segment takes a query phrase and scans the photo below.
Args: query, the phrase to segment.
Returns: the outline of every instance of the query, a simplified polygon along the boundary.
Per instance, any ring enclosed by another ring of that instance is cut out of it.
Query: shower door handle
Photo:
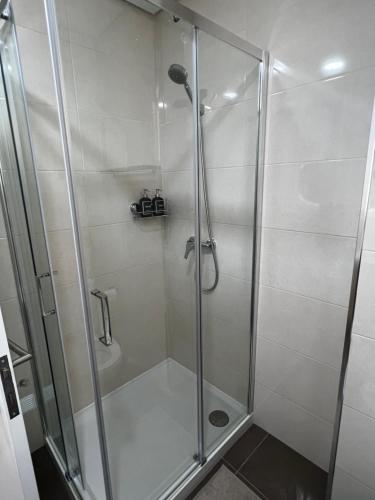
[[[38,293],[41,306],[42,314],[43,318],[48,317],[55,314],[57,310],[53,308],[48,311],[47,312],[44,305],[43,294],[42,283],[42,279],[47,278],[51,276],[49,272],[47,272],[36,276],[37,288]]]
[[[108,297],[106,293],[96,289],[91,290],[91,294],[96,297],[100,300],[102,318],[102,322],[104,334],[103,336],[99,338],[99,341],[103,343],[107,347],[113,344],[111,326],[110,313]]]

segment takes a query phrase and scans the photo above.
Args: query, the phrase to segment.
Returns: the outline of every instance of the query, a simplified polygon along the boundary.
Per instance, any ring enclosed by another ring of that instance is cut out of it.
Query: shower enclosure
[[[82,498],[138,500],[181,497],[252,423],[259,249],[259,227],[262,186],[263,149],[268,53],[171,0],[135,2],[141,9],[125,1],[109,3],[100,17],[87,15],[85,4],[45,0],[55,96],[45,106],[43,95],[33,105],[33,113],[51,129],[55,126],[64,167],[52,163],[42,169],[33,160],[28,139],[24,145],[15,143],[15,149],[29,155],[29,161],[18,163],[14,184],[28,199],[13,203],[21,207],[35,267],[28,283],[37,275],[37,303],[43,318],[50,368],[55,375],[62,440],[69,480]],[[25,115],[23,99],[14,113],[14,121]],[[26,116],[19,137],[28,137]],[[55,105],[59,124],[50,116]],[[5,81],[11,73],[2,65]],[[19,102],[12,94],[7,101]]]
[[[93,398],[87,402],[81,393],[74,398],[76,430],[85,486],[98,497],[146,499],[172,496],[227,444],[251,424],[252,398],[253,339],[258,261],[256,221],[261,181],[262,145],[260,125],[265,99],[266,53],[174,2],[143,2],[151,15],[123,1],[110,23],[85,39],[85,26],[78,24],[79,14],[62,3],[47,1],[48,25],[63,148],[83,316],[81,336],[86,335],[94,384]],[[154,192],[160,188],[164,203],[162,213],[155,209]]]

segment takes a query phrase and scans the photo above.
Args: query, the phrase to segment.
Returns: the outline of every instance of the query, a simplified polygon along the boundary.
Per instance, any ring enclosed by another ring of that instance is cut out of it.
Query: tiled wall
[[[186,0],[186,4],[256,44],[271,51],[273,66],[270,91],[265,176],[264,222],[256,380],[256,422],[324,469],[328,466],[334,414],[358,218],[373,97],[375,93],[374,57],[371,49],[375,42],[375,35],[369,24],[374,15],[375,5],[367,1],[358,2],[329,0],[307,1],[239,0],[235,2]]]
[[[374,478],[375,460],[375,373],[374,365],[375,353],[374,299],[375,293],[375,241],[374,234],[375,222],[374,218],[375,208],[375,183],[373,178],[372,183],[360,272],[348,368],[344,391],[344,405],[342,415],[332,499],[337,500],[350,500],[355,498],[361,500],[375,500],[375,482]]]

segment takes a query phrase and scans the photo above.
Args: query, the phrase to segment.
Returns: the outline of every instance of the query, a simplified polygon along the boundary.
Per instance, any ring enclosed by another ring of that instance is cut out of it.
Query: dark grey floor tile
[[[268,435],[265,431],[256,425],[252,425],[252,426],[232,447],[226,454],[224,457],[225,462],[229,464],[232,470],[238,470],[243,463],[246,459],[262,441]]]
[[[324,500],[326,487],[327,475],[324,471],[312,463],[272,436],[268,436],[265,440],[249,458],[240,469],[238,474],[253,485],[267,497],[271,500]]]
[[[53,462],[52,458],[45,447],[43,447],[32,453],[32,458],[39,494],[41,500],[70,500],[70,497],[57,469]]]

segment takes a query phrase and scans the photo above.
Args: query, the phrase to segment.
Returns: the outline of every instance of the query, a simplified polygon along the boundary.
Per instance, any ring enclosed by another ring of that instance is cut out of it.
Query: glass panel
[[[22,285],[27,297],[28,312],[33,346],[41,387],[47,432],[60,455],[72,477],[79,475],[79,462],[68,387],[59,327],[56,314],[48,312],[55,311],[55,305],[46,245],[43,228],[27,121],[19,70],[15,35],[13,25],[9,22],[2,27],[1,37],[3,43],[1,53],[1,66],[6,92],[2,110],[3,132],[7,134],[8,156],[3,178],[8,201],[13,231],[16,235],[15,242],[23,280]],[[41,307],[46,313],[42,321]]]
[[[113,492],[116,499],[141,500],[158,497],[189,469],[196,466],[197,443],[195,301],[193,245],[194,235],[194,214],[193,121],[189,91],[178,79],[187,71],[190,85],[192,60],[192,26],[163,13],[153,17],[125,2],[117,2],[113,23],[103,25],[102,5],[97,13],[98,30],[94,35],[89,20],[79,14],[88,10],[85,2],[79,0],[72,5],[64,4],[69,32],[62,42],[64,81],[67,99],[77,102],[77,110],[67,107],[73,151],[72,155],[74,186],[80,223],[94,329],[96,358],[99,375]],[[85,471],[87,486],[99,498],[105,494],[98,478],[99,462],[92,464],[98,446],[93,439],[82,439],[82,460],[89,465]],[[82,409],[76,415],[77,426],[87,434],[96,426],[94,406],[76,402]],[[85,47],[71,43],[69,48],[67,40],[85,39]],[[154,199],[159,188],[165,203],[164,214],[160,199]],[[64,2],[57,2],[58,12],[63,16]],[[80,123],[79,134],[75,124]]]
[[[204,419],[206,454],[210,453],[217,445],[247,414],[250,365],[250,312],[252,281],[252,253],[254,212],[255,176],[257,159],[259,63],[247,54],[203,32],[199,32],[198,43],[198,61],[199,91],[201,106],[201,199],[202,317],[204,393]]]

